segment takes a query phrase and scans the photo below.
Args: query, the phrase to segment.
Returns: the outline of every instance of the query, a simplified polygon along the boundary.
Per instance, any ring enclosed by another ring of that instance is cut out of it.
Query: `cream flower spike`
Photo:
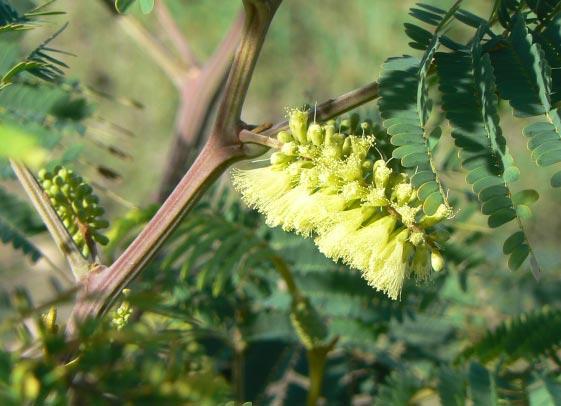
[[[359,125],[357,120],[344,120],[338,124],[333,121],[325,124],[309,123],[309,111],[291,108],[288,113],[290,131],[280,131],[277,136],[282,146],[270,156],[270,166],[256,169],[233,171],[233,184],[247,204],[263,214],[268,225],[281,228],[313,239],[321,252],[335,261],[340,261],[360,271],[369,285],[395,300],[401,297],[401,289],[406,278],[413,277],[418,280],[428,280],[432,269],[439,271],[445,266],[436,236],[440,234],[439,223],[453,214],[447,206],[440,207],[432,216],[423,215],[415,188],[396,160],[390,168],[389,162],[379,158],[382,153],[374,150],[375,138],[366,132],[372,129],[371,124]]]

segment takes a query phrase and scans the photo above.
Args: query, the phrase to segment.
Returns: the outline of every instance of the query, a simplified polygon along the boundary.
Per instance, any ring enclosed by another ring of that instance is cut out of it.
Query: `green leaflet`
[[[509,184],[517,180],[519,173],[507,148],[500,126],[497,108],[498,102],[495,92],[495,79],[489,56],[482,53],[479,43],[484,30],[480,29],[473,43],[471,52],[461,51],[437,54],[437,68],[440,79],[440,89],[442,93],[442,102],[446,115],[452,126],[452,135],[456,145],[460,150],[459,155],[462,166],[469,172],[465,180],[471,185],[481,204],[482,212],[489,216],[488,223],[491,228],[499,227],[517,218],[516,204],[512,200]],[[509,246],[508,251],[513,258],[508,264],[514,269],[518,268],[531,252],[525,238],[515,247]],[[531,267],[536,268],[534,259]]]
[[[543,55],[550,67],[555,68],[551,70],[551,101],[553,105],[561,101],[561,69],[559,69],[561,66],[561,14],[557,18],[552,21],[541,31],[533,31],[532,35],[535,41],[543,51]]]
[[[529,402],[530,406],[555,405],[561,404],[561,384],[555,376],[549,376],[542,373],[536,375],[536,382],[540,385],[529,390]]]
[[[465,359],[476,358],[485,363],[489,362],[501,357],[509,364],[521,358],[529,360],[545,355],[557,349],[561,343],[561,311],[549,309],[545,307],[534,312],[521,315],[499,325],[494,331],[490,331],[478,342],[466,348],[458,358]]]
[[[391,138],[391,144],[398,146],[393,152],[392,156],[401,160],[402,165],[407,168],[415,168],[417,178],[414,184],[419,188],[418,197],[423,202],[431,195],[430,204],[424,205],[423,209],[427,215],[434,214],[439,205],[444,203],[448,206],[444,191],[435,170],[429,145],[429,136],[425,128],[431,109],[430,102],[428,98],[427,71],[439,41],[435,37],[430,48],[426,52],[422,61],[412,57],[389,58],[384,65],[384,69],[379,82],[381,99],[379,103],[380,112],[384,120],[383,124]],[[430,193],[424,193],[423,190],[430,190]],[[438,193],[432,196],[432,191]]]
[[[462,406],[466,404],[466,380],[463,373],[452,368],[453,367],[444,366],[439,369],[438,374],[438,383],[437,388],[440,401],[443,406]]]
[[[5,244],[10,244],[16,249],[20,250],[34,262],[38,260],[42,255],[40,251],[35,246],[25,235],[35,235],[45,230],[45,228],[33,209],[25,202],[7,192],[0,187],[0,240]]]
[[[490,53],[496,74],[497,84],[501,97],[509,101],[515,112],[516,116],[523,117],[543,114],[552,109],[549,100],[551,84],[549,77],[549,66],[545,63],[542,52],[538,45],[532,42],[532,36],[529,34],[522,15],[515,16],[511,34],[505,42],[496,50]]]
[[[546,167],[561,162],[561,118],[554,106],[559,97],[559,90],[555,91],[555,86],[559,86],[561,70],[557,69],[551,69],[549,62],[556,68],[561,67],[561,58],[558,53],[560,45],[555,42],[561,34],[559,32],[561,25],[558,20],[550,24],[543,33],[534,32],[535,44],[532,36],[528,31],[524,19],[521,15],[517,15],[514,20],[512,32],[508,40],[507,47],[491,54],[497,75],[499,88],[501,96],[509,100],[517,116],[528,116],[543,115],[544,121],[531,124],[524,129],[523,133],[528,139],[528,148],[531,152],[531,156],[538,166]],[[557,188],[558,182],[553,177],[550,184]],[[544,44],[546,52],[543,51],[539,44]],[[552,77],[554,73],[555,83]]]
[[[4,244],[11,244],[15,250],[19,250],[25,255],[29,257],[33,262],[35,262],[42,257],[41,253],[35,246],[32,242],[25,237],[25,235],[9,224],[2,218],[0,218],[0,241]]]

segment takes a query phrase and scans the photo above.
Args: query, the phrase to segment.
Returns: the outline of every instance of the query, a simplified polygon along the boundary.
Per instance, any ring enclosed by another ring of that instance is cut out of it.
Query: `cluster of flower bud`
[[[103,218],[104,210],[99,204],[99,198],[93,194],[93,189],[78,175],[71,170],[61,166],[56,166],[52,172],[44,169],[40,170],[38,175],[40,183],[44,191],[48,196],[59,217],[84,256],[88,257],[91,253],[95,241],[105,246],[108,242],[108,238],[99,231],[108,227],[109,223]]]
[[[118,331],[124,328],[128,322],[133,312],[132,305],[125,298],[130,295],[130,289],[126,288],[122,292],[125,299],[121,303],[112,313],[111,323],[113,327],[115,327]]]
[[[255,169],[234,171],[234,185],[248,205],[263,213],[269,226],[280,226],[285,230],[313,238],[320,251],[329,258],[346,264],[361,271],[364,278],[372,287],[383,292],[393,299],[399,299],[405,278],[412,276],[420,280],[428,279],[432,268],[439,272],[445,264],[438,247],[438,238],[435,225],[451,215],[450,209],[443,205],[431,216],[424,215],[421,205],[407,175],[392,169],[375,148],[375,140],[369,122],[360,123],[355,117],[339,122],[331,121],[324,124],[308,123],[308,112],[296,109],[289,112],[289,131],[280,131],[277,137],[283,146],[270,156],[270,165]]]

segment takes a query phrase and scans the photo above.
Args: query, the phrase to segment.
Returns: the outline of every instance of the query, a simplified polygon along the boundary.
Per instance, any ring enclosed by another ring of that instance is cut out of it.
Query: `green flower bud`
[[[344,156],[348,156],[351,152],[352,150],[352,144],[351,139],[352,138],[348,137],[344,140],[342,148],[342,152]]]
[[[84,183],[83,183],[78,186],[77,191],[76,193],[78,197],[83,197],[87,195],[90,195],[93,191],[93,189],[88,185]]]
[[[57,185],[53,185],[49,188],[48,193],[49,195],[54,196],[59,193],[60,193],[60,189]]]
[[[41,169],[38,173],[38,177],[40,180],[44,180],[48,179],[49,172],[45,169]]]
[[[378,188],[385,188],[387,185],[389,180],[392,173],[391,169],[387,167],[385,160],[377,160],[373,165],[373,173],[375,186]]]
[[[336,128],[334,123],[332,124],[327,124],[323,126],[325,137],[330,136],[328,137],[332,137],[336,132]]]
[[[277,135],[277,139],[282,143],[288,143],[294,141],[294,139],[291,134],[286,131],[280,131]]]
[[[308,128],[307,133],[307,139],[315,145],[320,147],[323,143],[324,139],[324,137],[323,131],[322,126],[316,123],[312,123]]]
[[[68,169],[64,168],[61,168],[58,172],[58,176],[59,176],[65,181],[67,180],[69,173]]]
[[[445,262],[443,256],[438,250],[434,249],[431,252],[431,265],[435,272],[440,272],[444,267]]]
[[[293,137],[295,138],[295,140],[304,145],[307,141],[308,111],[303,111],[296,109],[294,109],[289,112],[289,127]]]

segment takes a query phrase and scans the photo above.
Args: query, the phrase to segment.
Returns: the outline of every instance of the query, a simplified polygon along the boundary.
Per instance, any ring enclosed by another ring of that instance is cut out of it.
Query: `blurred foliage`
[[[561,405],[560,315],[558,192],[549,187],[551,172],[536,170],[526,152],[520,129],[543,116],[526,122],[503,117],[503,132],[522,176],[515,190],[537,189],[541,198],[532,206],[536,216],[525,228],[543,270],[539,284],[527,271],[508,272],[496,235],[489,232],[474,193],[465,186],[457,157],[451,153],[447,127],[433,153],[457,213],[445,251],[449,266],[422,286],[410,280],[399,303],[367,287],[358,273],[325,259],[308,240],[266,227],[261,216],[242,207],[223,178],[177,229],[152,263],[103,320],[83,323],[76,342],[63,342],[64,307],[72,300],[72,290],[53,279],[51,285],[33,286],[34,273],[18,289],[10,289],[9,279],[15,274],[8,259],[0,263],[2,283],[0,335],[0,403],[5,404],[111,404],[226,404],[233,399],[261,404],[304,404],[309,384],[305,340],[310,334],[298,328],[299,321],[308,316],[318,323],[322,342],[338,337],[335,349],[328,354],[322,395],[328,404],[490,404]],[[61,162],[75,167],[110,189],[104,199],[114,219],[106,259],[114,259],[155,212],[148,202],[161,168],[163,137],[169,135],[176,97],[161,75],[117,29],[108,10],[95,2],[60,1],[50,8],[69,11],[70,27],[56,39],[58,47],[80,53],[70,63],[84,82],[55,75],[64,66],[45,57],[45,31],[56,32],[48,23],[22,35],[21,28],[36,20],[21,10],[32,10],[27,1],[17,2],[17,9],[2,3],[0,23],[18,31],[2,34],[8,40],[0,44],[0,71],[8,84],[0,92],[0,121],[28,133],[47,154],[50,168]],[[406,48],[407,37],[400,32],[403,21],[415,51],[431,49],[432,33],[444,14],[429,7],[415,7],[412,20],[404,15],[411,4],[368,0],[305,2],[286,0],[274,22],[249,96],[247,118],[258,123],[278,116],[283,107],[325,98],[374,79],[384,58]],[[167,2],[199,55],[205,58],[219,39],[239,7],[238,2],[178,1]],[[37,261],[47,245],[39,234],[45,230],[27,203],[15,196],[13,184],[8,180],[0,191],[0,239]],[[499,92],[508,85],[509,55],[525,44],[524,26],[514,17],[519,1],[501,1],[493,15],[489,2],[464,2],[466,6],[499,23],[506,34],[498,39],[483,31],[488,49],[505,49],[501,60],[467,60],[460,54],[455,62],[472,63],[483,72],[493,62]],[[539,31],[539,41],[551,45],[548,36],[561,35],[552,13],[560,10],[555,1],[527,1],[524,15],[530,28]],[[452,49],[474,35],[481,20],[463,10],[456,18],[459,22],[440,39],[443,46]],[[542,114],[543,97],[520,101],[520,92],[507,97],[514,109]],[[391,142],[379,117],[375,122],[383,151]],[[121,186],[103,176],[114,168],[126,181]],[[516,199],[517,205],[535,201],[535,193],[525,192]],[[142,207],[120,208],[122,200],[115,191]],[[447,115],[456,131],[471,124]],[[143,18],[134,7],[129,11],[152,27],[154,13]],[[147,106],[141,113],[130,108],[136,98]],[[557,68],[554,51],[541,55]],[[558,71],[552,70],[552,87],[559,90]],[[298,291],[297,296],[286,281],[287,269]],[[125,145],[132,162],[116,152]],[[445,106],[447,93],[445,78],[440,80]],[[1,173],[9,180],[11,171],[4,165]],[[48,301],[34,299],[39,291]],[[466,118],[482,123],[482,116]],[[129,128],[139,135],[128,138]],[[484,102],[496,92],[491,88]],[[558,90],[550,102],[557,103]],[[62,315],[56,320],[55,306]]]

